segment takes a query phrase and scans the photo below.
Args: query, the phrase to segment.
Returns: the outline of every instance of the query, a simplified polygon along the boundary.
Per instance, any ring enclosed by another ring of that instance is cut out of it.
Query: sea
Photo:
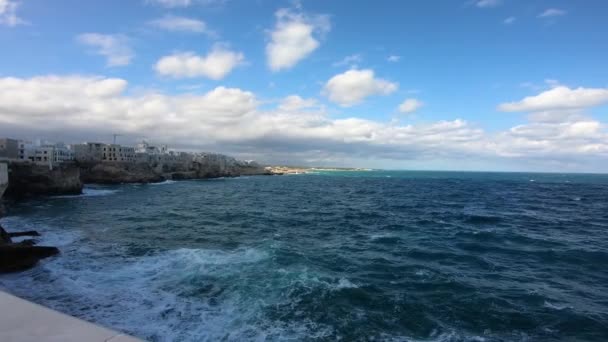
[[[152,341],[608,341],[608,175],[570,174],[397,171],[328,171],[302,175],[264,176],[107,186],[87,185],[83,195],[38,198],[10,204],[8,214],[0,222],[8,230],[37,230],[41,233],[40,244],[59,246],[61,255],[45,260],[29,271],[0,276],[0,289],[65,313]]]

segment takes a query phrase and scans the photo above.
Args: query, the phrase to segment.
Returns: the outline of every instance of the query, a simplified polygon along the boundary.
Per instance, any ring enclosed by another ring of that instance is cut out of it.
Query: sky
[[[179,150],[219,152],[272,164],[440,170],[589,172],[608,172],[608,3],[604,0],[377,0],[373,1],[319,0],[283,1],[267,0],[0,0],[0,135],[22,139],[45,139],[69,143],[87,141],[112,142],[112,134],[119,134],[118,143],[133,144],[143,139]]]

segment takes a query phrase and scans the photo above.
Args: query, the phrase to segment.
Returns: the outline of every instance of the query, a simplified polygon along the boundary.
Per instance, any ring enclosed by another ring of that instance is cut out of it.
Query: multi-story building
[[[165,154],[169,152],[168,147],[167,145],[162,145],[159,147],[150,144],[146,141],[145,140],[136,145],[135,152],[138,153],[146,153],[152,155]]]
[[[103,150],[106,144],[94,142],[84,142],[86,143],[72,145],[71,147],[74,153],[74,159],[81,162],[87,162],[101,161],[103,158]]]
[[[14,139],[6,138],[0,138],[0,159],[9,160],[19,160],[19,141]]]
[[[117,144],[109,144],[90,142],[84,142],[86,143],[72,145],[72,149],[74,150],[75,160],[82,162],[135,162],[136,160],[135,149],[132,147],[124,146]]]
[[[117,144],[108,144],[103,146],[102,153],[102,161],[131,162],[136,162],[135,149],[132,147],[122,146]]]
[[[35,163],[42,164],[47,164],[51,166],[55,164],[74,160],[74,155],[71,149],[63,143],[54,143],[38,141],[34,143],[25,141],[19,141],[19,160],[28,160]]]

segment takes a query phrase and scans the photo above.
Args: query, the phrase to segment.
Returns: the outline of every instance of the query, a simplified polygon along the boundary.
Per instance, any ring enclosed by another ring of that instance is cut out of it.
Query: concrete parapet
[[[0,341],[13,342],[36,342],[40,341],[59,342],[79,342],[83,341],[98,342],[142,342],[142,340],[72,317],[16,297],[0,290],[0,337]]]

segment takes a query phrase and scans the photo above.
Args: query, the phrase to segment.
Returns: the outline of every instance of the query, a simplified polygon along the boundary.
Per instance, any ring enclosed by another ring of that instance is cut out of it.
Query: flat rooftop
[[[7,342],[37,342],[41,341],[64,342],[79,342],[83,341],[98,342],[142,342],[142,340],[96,325],[25,300],[4,292],[0,290],[0,341]]]

